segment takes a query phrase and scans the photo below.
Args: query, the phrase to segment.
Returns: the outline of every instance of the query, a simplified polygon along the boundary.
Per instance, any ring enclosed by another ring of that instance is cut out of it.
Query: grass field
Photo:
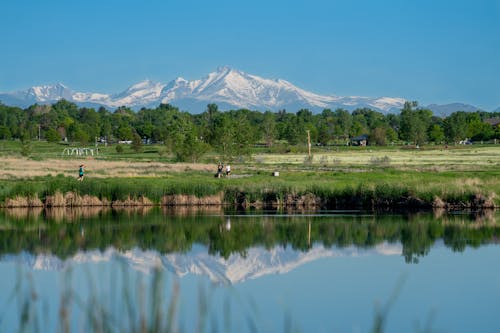
[[[147,197],[155,203],[161,202],[163,196],[175,194],[182,195],[211,196],[222,193],[225,203],[239,202],[286,201],[286,196],[291,195],[297,200],[308,193],[338,205],[339,200],[370,202],[384,200],[393,204],[399,199],[412,197],[430,203],[437,199],[457,203],[485,200],[498,206],[500,202],[500,146],[452,146],[447,148],[432,146],[417,149],[409,147],[339,147],[315,148],[311,160],[304,154],[273,154],[256,151],[251,157],[242,161],[231,163],[233,175],[229,178],[218,179],[214,177],[219,156],[209,152],[200,163],[174,163],[163,146],[145,146],[142,153],[135,153],[127,146],[120,155],[113,146],[100,147],[100,154],[92,156],[62,156],[62,150],[68,146],[41,142],[32,142],[29,157],[21,156],[21,143],[4,141],[0,143],[2,163],[0,170],[0,202],[16,196],[36,196],[42,200],[58,191],[64,193],[71,191],[83,195],[89,195],[108,200]],[[86,164],[86,180],[82,183],[76,181],[78,164]],[[271,177],[272,171],[280,171],[280,177]]]

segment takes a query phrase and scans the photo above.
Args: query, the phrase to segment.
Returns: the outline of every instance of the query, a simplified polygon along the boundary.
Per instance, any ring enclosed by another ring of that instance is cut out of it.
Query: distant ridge
[[[284,109],[291,112],[295,112],[302,108],[307,108],[314,112],[320,112],[326,108],[334,110],[338,108],[342,108],[351,111],[358,108],[369,108],[384,113],[398,113],[403,106],[406,99],[395,97],[381,97],[377,98],[353,96],[320,95],[300,88],[287,81],[280,79],[267,79],[225,66],[200,79],[190,81],[179,77],[167,83],[156,82],[149,80],[140,81],[119,93],[113,94],[90,92],[76,92],[60,83],[53,85],[47,85],[32,87],[26,90],[7,93],[0,93],[0,100],[5,104],[24,108],[35,103],[44,104],[54,103],[63,98],[80,106],[93,107],[103,106],[109,109],[125,106],[138,110],[143,107],[155,107],[162,103],[168,103],[178,107],[182,110],[197,113],[204,112],[208,103],[216,103],[221,110],[238,109],[243,108],[261,111],[276,111]],[[446,116],[456,111],[464,111],[471,112],[480,109],[472,105],[460,103],[452,103],[443,105],[433,104],[427,106],[436,116]]]
[[[294,112],[302,108],[307,108],[318,113],[326,108],[334,109],[341,108],[349,110],[366,107],[386,113],[391,112],[398,112],[404,104],[405,99],[394,97],[385,97],[375,98],[354,96],[346,97],[331,95],[320,95],[300,88],[287,81],[280,79],[268,79],[246,73],[226,66],[222,67],[200,79],[189,81],[180,77],[167,83],[163,83],[147,80],[136,83],[120,93],[114,94],[87,92],[76,92],[61,84],[32,87],[27,90],[8,93],[0,93],[0,100],[5,104],[22,107],[26,107],[35,103],[53,103],[63,98],[83,106],[104,106],[108,108],[116,108],[120,106],[126,106],[136,109],[143,107],[155,107],[162,103],[170,103],[184,110],[195,113],[204,112],[208,103],[217,103],[221,109],[235,109],[244,108],[263,111],[269,110],[276,111],[283,109]]]
[[[469,104],[459,103],[452,103],[448,104],[444,104],[440,105],[436,104],[431,104],[426,107],[432,111],[433,111],[434,115],[439,116],[446,116],[454,112],[461,111],[467,112],[471,112],[482,111],[481,109],[475,106]]]

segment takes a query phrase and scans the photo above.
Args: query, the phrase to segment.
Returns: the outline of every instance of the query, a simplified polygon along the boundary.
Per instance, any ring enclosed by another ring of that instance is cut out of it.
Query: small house
[[[368,135],[366,134],[365,134],[352,138],[351,139],[351,145],[356,146],[366,146],[368,142]]]

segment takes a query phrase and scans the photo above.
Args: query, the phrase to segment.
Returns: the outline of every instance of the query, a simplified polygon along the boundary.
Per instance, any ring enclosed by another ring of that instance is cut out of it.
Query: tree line
[[[369,145],[405,144],[420,145],[429,143],[440,144],[454,144],[467,139],[474,141],[485,141],[500,139],[499,112],[455,112],[444,118],[433,115],[432,111],[418,106],[417,102],[406,102],[399,114],[385,114],[366,108],[359,108],[351,112],[340,108],[335,110],[325,109],[317,115],[305,108],[294,113],[284,110],[263,112],[241,109],[221,112],[216,104],[209,104],[202,114],[191,114],[169,104],[161,104],[155,108],[143,108],[136,112],[127,107],[120,107],[111,112],[102,106],[97,109],[79,106],[66,100],[61,100],[51,105],[32,105],[25,109],[0,104],[0,140],[18,139],[24,142],[40,138],[52,142],[64,140],[86,144],[99,140],[115,141],[130,140],[139,148],[143,141],[162,143],[181,161],[196,161],[204,152],[213,149],[228,157],[246,155],[257,144],[267,147],[304,145],[309,131],[312,144],[321,145],[349,145],[352,138],[362,135],[367,135]]]

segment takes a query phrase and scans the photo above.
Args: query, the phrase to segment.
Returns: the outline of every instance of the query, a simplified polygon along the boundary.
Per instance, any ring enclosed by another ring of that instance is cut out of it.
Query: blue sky
[[[283,78],[304,89],[324,94],[401,97],[418,101],[422,104],[458,102],[470,103],[490,111],[500,106],[500,0],[386,0],[382,1],[368,0],[278,0],[229,1],[167,0],[134,1],[130,0],[94,0],[76,1],[54,0],[5,0],[0,3],[0,91],[4,92],[27,88],[34,85],[62,82],[74,90],[116,93],[143,79],[167,82],[179,76],[189,79],[200,78],[224,65],[267,78]]]

